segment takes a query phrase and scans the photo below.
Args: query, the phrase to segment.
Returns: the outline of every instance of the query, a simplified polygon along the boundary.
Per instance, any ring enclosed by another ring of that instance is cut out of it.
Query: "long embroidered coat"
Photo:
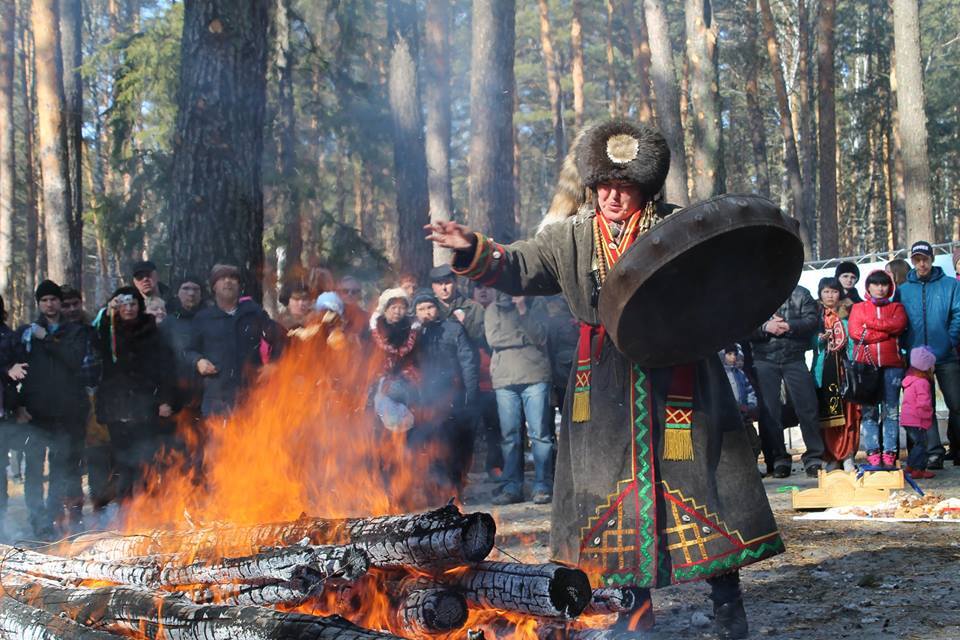
[[[644,369],[632,363],[606,338],[594,348],[589,421],[572,422],[571,409],[576,373],[571,372],[559,439],[552,517],[551,545],[554,558],[577,564],[588,570],[597,585],[654,587],[710,577],[782,552],[784,547],[763,488],[738,409],[719,359],[713,355],[695,365],[692,429],[693,460],[664,460],[663,451],[667,393],[671,383],[672,369]],[[601,322],[594,304],[592,271],[596,268],[593,234],[593,211],[583,210],[576,215],[543,228],[533,239],[503,246],[479,234],[475,250],[455,252],[454,271],[513,295],[564,295],[575,317],[595,326]]]

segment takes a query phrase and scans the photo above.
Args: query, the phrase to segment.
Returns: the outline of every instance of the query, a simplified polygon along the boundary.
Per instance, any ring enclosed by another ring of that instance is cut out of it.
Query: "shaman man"
[[[596,304],[607,273],[627,249],[673,208],[657,200],[669,168],[669,148],[659,131],[624,120],[612,120],[584,131],[568,156],[550,212],[534,239],[503,245],[452,221],[429,226],[428,240],[454,250],[453,271],[512,295],[564,295],[581,326],[576,365],[569,381],[561,427],[554,492],[551,541],[553,557],[583,566],[605,586],[634,587],[642,594],[640,607],[619,623],[646,629],[654,623],[648,589],[705,578],[711,585],[717,630],[722,639],[747,636],[747,622],[739,585],[739,567],[784,551],[724,370],[715,354],[689,365],[653,369],[638,366],[617,350],[601,323]]]

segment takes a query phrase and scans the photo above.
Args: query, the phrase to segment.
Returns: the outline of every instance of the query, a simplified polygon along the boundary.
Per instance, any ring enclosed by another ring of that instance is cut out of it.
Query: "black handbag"
[[[881,369],[872,362],[872,357],[869,350],[865,350],[868,362],[844,362],[844,381],[842,389],[842,397],[847,401],[862,405],[874,405],[880,403],[883,398],[883,379]],[[865,330],[854,352],[862,351],[865,335]]]

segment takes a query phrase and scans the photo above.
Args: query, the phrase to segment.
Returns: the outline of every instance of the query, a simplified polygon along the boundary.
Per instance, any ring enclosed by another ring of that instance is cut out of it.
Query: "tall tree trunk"
[[[562,111],[560,78],[556,51],[555,51],[549,15],[549,9],[547,0],[538,0],[541,47],[547,76],[548,91],[551,111],[551,122],[554,134],[554,140],[556,156],[555,161],[557,173],[559,173],[566,151],[563,115]]]
[[[687,169],[676,74],[666,15],[662,0],[644,0],[644,12],[648,29],[651,57],[651,70],[656,98],[656,111],[660,127],[671,151],[670,170],[667,177],[665,187],[666,197],[670,202],[685,207],[689,202],[687,187]]]
[[[21,91],[21,107],[24,114],[24,159],[26,191],[26,223],[25,228],[26,244],[24,272],[24,294],[21,300],[21,319],[32,317],[35,305],[36,274],[46,272],[45,258],[41,269],[37,269],[39,262],[39,229],[37,191],[37,172],[35,160],[35,100],[34,77],[32,62],[34,57],[32,39],[29,30],[29,4],[21,1],[20,6],[19,52]]]
[[[897,104],[903,155],[907,221],[907,243],[919,240],[936,241],[936,233],[933,216],[930,189],[930,172],[927,149],[927,132],[919,31],[918,0],[893,0],[894,34],[896,53]]]
[[[399,255],[399,266],[403,272],[413,274],[423,281],[432,263],[431,253],[423,241],[423,227],[429,220],[429,203],[424,135],[417,75],[418,44],[416,3],[411,0],[392,0],[388,5],[388,26],[391,51],[389,67],[389,95],[393,125],[394,161],[397,207]]]
[[[473,0],[472,21],[471,90],[471,137],[469,155],[469,224],[476,230],[494,237],[502,242],[512,241],[516,234],[513,222],[514,201],[513,176],[513,139],[515,8],[515,0]]]
[[[804,0],[799,0],[797,5],[798,23],[798,38],[797,87],[799,107],[798,121],[799,135],[799,152],[801,164],[802,188],[801,208],[803,212],[801,217],[806,223],[814,255],[818,255],[816,212],[816,182],[817,146],[813,109],[814,99],[813,69],[810,58],[812,57],[811,38],[812,24],[808,6]]]
[[[193,0],[185,4],[177,119],[174,141],[171,241],[174,281],[189,273],[206,273],[215,262],[235,263],[241,270],[246,294],[261,300],[261,273],[264,257],[262,242],[263,225],[262,158],[265,110],[267,43],[270,0],[250,0],[238,3],[215,0]]]
[[[637,92],[637,118],[640,122],[651,124],[654,116],[652,106],[652,101],[650,85],[650,74],[651,56],[645,19],[641,5],[639,18],[638,18],[634,0],[624,0],[623,9],[626,16],[626,22],[630,38],[636,77],[635,83]]]
[[[64,114],[63,72],[61,55],[58,0],[33,0],[31,16],[35,47],[36,80],[39,156],[42,175],[43,213],[47,244],[48,270],[47,277],[59,283],[80,287],[79,256],[75,255],[71,238],[72,211]]]
[[[571,73],[572,77],[575,126],[578,131],[583,127],[584,105],[584,58],[582,38],[582,5],[580,0],[571,0],[572,15],[571,24]]]
[[[301,272],[303,264],[303,243],[299,188],[296,173],[296,152],[297,140],[295,99],[293,78],[294,64],[290,44],[290,0],[275,0],[273,10],[273,64],[277,78],[277,112],[274,124],[277,170],[280,182],[276,186],[276,199],[277,211],[284,230],[283,234],[285,261],[285,273],[281,277]]]
[[[15,164],[14,141],[15,134],[14,111],[14,94],[16,31],[16,5],[9,0],[0,6],[0,295],[8,307],[12,304],[11,290],[13,277],[13,239],[15,200],[14,188],[15,180]]]
[[[786,173],[790,188],[792,214],[800,221],[800,234],[804,244],[806,259],[811,257],[812,245],[809,233],[809,224],[803,217],[803,188],[793,120],[786,86],[773,17],[768,0],[759,0],[760,11],[764,30],[767,50],[776,91],[780,115],[781,132],[784,140]]]
[[[614,11],[613,0],[606,0],[606,31],[605,35],[606,55],[607,83],[608,110],[611,117],[616,118],[619,112],[618,107],[617,85],[616,80],[613,39],[614,25]]]
[[[693,155],[693,195],[696,200],[704,200],[718,194],[718,164],[720,160],[720,133],[719,110],[716,90],[718,83],[712,52],[715,48],[715,40],[713,7],[710,0],[685,0],[686,51],[689,67],[693,120],[694,144]]]
[[[65,100],[64,121],[65,125],[71,202],[70,235],[71,249],[77,262],[76,269],[82,279],[83,245],[83,168],[83,82],[81,67],[83,63],[82,50],[82,29],[83,25],[81,0],[60,0],[60,22],[63,63],[63,84]]]
[[[766,132],[763,111],[761,107],[758,78],[760,65],[760,57],[757,51],[758,34],[757,23],[757,0],[747,0],[746,13],[744,17],[744,25],[748,51],[747,56],[745,90],[755,176],[757,190],[762,196],[770,197],[770,181],[767,155]]]
[[[450,79],[450,48],[449,33],[451,21],[451,9],[447,0],[428,0],[426,4],[424,50],[424,103],[426,115],[426,153],[430,222],[452,220],[453,210],[450,165],[451,118]],[[433,265],[450,263],[452,251],[433,245]]]
[[[894,212],[895,237],[897,241],[896,248],[906,244],[907,233],[905,203],[904,171],[899,119],[899,110],[897,104],[898,89],[896,75],[896,47],[891,45],[890,54],[890,66],[889,79],[891,122],[891,153],[889,161],[890,165],[891,179],[893,186],[894,198],[893,202]]]
[[[819,11],[818,45],[817,50],[818,84],[819,191],[820,238],[819,251],[820,258],[832,258],[839,256],[837,208],[837,172],[836,159],[837,153],[835,87],[834,48],[835,0],[821,0]]]

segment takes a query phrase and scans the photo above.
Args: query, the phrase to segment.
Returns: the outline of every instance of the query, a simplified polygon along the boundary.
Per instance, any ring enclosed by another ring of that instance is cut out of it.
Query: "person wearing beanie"
[[[932,389],[932,383],[937,356],[926,346],[920,346],[911,350],[909,356],[910,366],[903,380],[903,397],[901,411],[901,421],[906,432],[910,450],[905,471],[914,479],[929,479],[936,475],[927,470],[928,463],[927,436],[930,429],[935,426],[935,410]]]
[[[818,330],[812,341],[813,352],[812,371],[817,390],[818,408],[818,419],[824,444],[824,461],[830,471],[842,464],[845,471],[852,471],[860,439],[859,427],[861,410],[857,404],[847,401],[842,397],[841,388],[845,373],[845,363],[850,357],[852,344],[849,338],[848,315],[850,310],[849,301],[841,298],[843,287],[838,279],[826,276],[818,283]]]
[[[114,466],[116,499],[122,504],[143,489],[144,470],[156,462],[154,458],[166,442],[160,420],[171,417],[174,411],[176,378],[170,375],[175,369],[174,353],[158,329],[154,316],[146,313],[146,301],[137,287],[119,287],[112,295],[106,308],[94,322],[99,350],[102,355],[103,376],[96,393],[96,415],[99,422],[106,425],[110,434],[110,451]]]
[[[945,459],[951,459],[955,465],[960,465],[960,356],[957,349],[960,344],[960,281],[947,276],[941,267],[935,266],[933,248],[929,242],[919,241],[912,244],[909,257],[914,268],[907,274],[907,281],[899,287],[900,300],[904,306],[909,323],[901,345],[909,351],[919,346],[926,346],[936,355],[935,380],[948,409],[948,425],[947,430],[950,452],[945,451],[938,428],[931,429],[927,435],[928,453],[928,469],[941,469]]]
[[[228,415],[244,395],[265,364],[280,358],[284,342],[283,331],[256,302],[249,298],[241,298],[241,272],[235,265],[217,264],[211,270],[209,280],[214,298],[214,304],[200,310],[193,319],[190,343],[184,356],[201,378],[203,390],[200,411],[204,417]]]
[[[420,377],[419,388],[421,421],[408,435],[408,444],[415,449],[437,452],[432,471],[435,498],[441,500],[452,493],[459,495],[465,484],[473,453],[473,411],[477,405],[479,370],[478,355],[463,326],[457,321],[442,316],[438,299],[430,289],[422,289],[413,294],[414,315],[420,327],[416,357]]]
[[[859,269],[855,263],[848,261],[843,261],[836,267],[834,277],[839,280],[843,288],[841,298],[848,299],[853,303],[857,303],[863,301],[855,287],[860,278],[860,273]]]
[[[28,423],[28,435],[24,449],[25,465],[24,493],[33,532],[37,539],[48,540],[83,529],[82,508],[84,500],[81,481],[84,429],[90,406],[87,388],[96,386],[99,379],[99,359],[87,327],[65,319],[61,311],[62,291],[57,284],[45,279],[37,288],[36,297],[40,314],[35,322],[22,326],[0,346],[0,367],[9,379],[20,384],[18,421]],[[49,491],[44,497],[44,473],[49,450]]]
[[[639,238],[676,207],[660,200],[670,166],[670,149],[663,135],[651,126],[616,117],[588,127],[579,133],[562,165],[555,194],[538,232],[532,238],[505,245],[454,221],[428,224],[428,240],[453,252],[453,272],[514,296],[547,296],[562,293],[580,326],[576,370],[568,385],[566,407],[561,420],[551,523],[551,558],[588,567],[595,581],[638,590],[637,609],[620,615],[615,626],[641,632],[655,624],[648,590],[687,580],[706,580],[710,586],[717,635],[725,640],[748,637],[748,624],[739,582],[739,567],[784,551],[747,438],[720,437],[720,431],[740,430],[742,422],[720,361],[713,353],[691,364],[659,369],[641,367],[619,350],[603,329],[597,306],[606,274]],[[685,510],[696,504],[711,504],[711,528],[724,532],[704,547],[689,547],[677,536],[695,516]],[[815,415],[815,394],[801,354],[798,363],[806,379]],[[814,442],[806,444],[815,448],[820,438],[813,415]],[[632,531],[629,545],[622,534]],[[733,544],[739,535],[746,545]]]

